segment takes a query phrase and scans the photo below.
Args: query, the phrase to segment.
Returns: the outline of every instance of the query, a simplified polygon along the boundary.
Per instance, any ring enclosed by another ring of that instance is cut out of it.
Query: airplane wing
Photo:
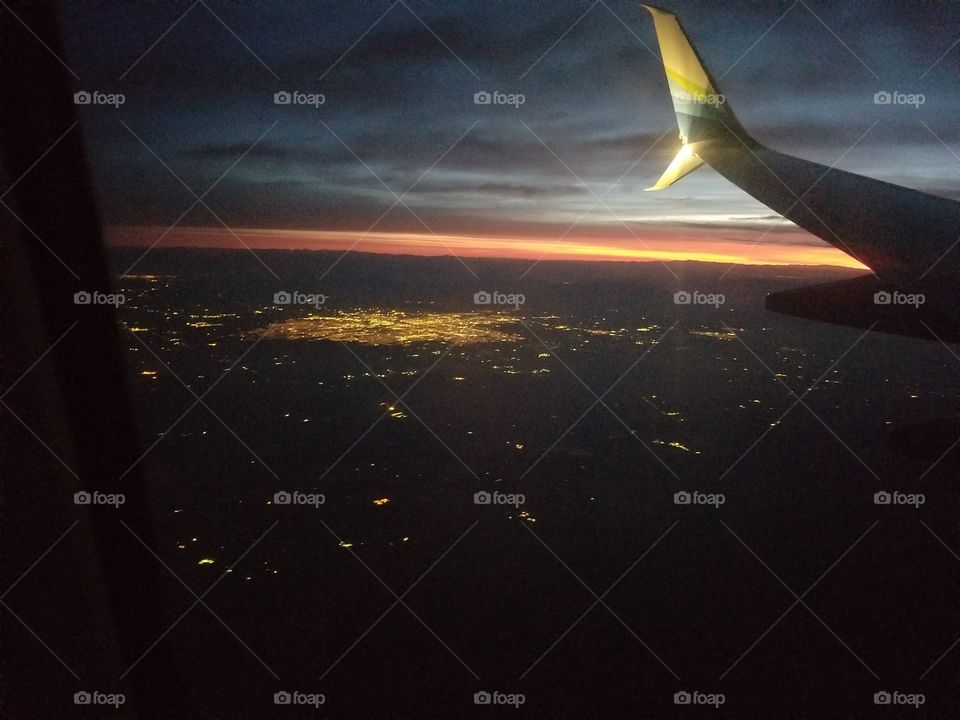
[[[960,325],[942,309],[946,303],[931,293],[905,293],[898,287],[886,284],[872,273],[850,279],[808,286],[772,293],[766,297],[766,309],[777,313],[835,324],[873,330],[886,333],[949,342],[960,342]]]
[[[960,203],[943,198],[783,154],[759,144],[745,129],[676,18],[671,12],[644,4],[653,18],[680,132],[681,150],[659,181],[648,190],[663,190],[705,164],[777,213],[863,263],[877,277],[843,285],[815,286],[802,293],[773,295],[767,307],[779,312],[859,326],[865,317],[858,292],[870,297],[883,290],[891,294],[891,304],[875,303],[876,316],[889,318],[876,328],[899,328],[901,333],[929,338],[920,321],[919,307],[947,318],[955,330],[960,319]],[[900,300],[924,296],[922,304],[899,306]],[[826,300],[814,301],[815,293],[831,293],[830,309]],[[903,323],[914,317],[911,330]]]

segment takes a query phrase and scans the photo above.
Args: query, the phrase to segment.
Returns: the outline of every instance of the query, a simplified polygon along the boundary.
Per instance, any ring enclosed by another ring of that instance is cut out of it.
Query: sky
[[[137,4],[110,2],[64,4],[61,19],[76,90],[123,93],[123,104],[78,106],[109,240],[117,244],[336,249],[383,252],[558,259],[696,259],[728,262],[858,264],[782,219],[705,166],[667,190],[646,194],[680,146],[651,16],[635,2],[425,2],[280,3],[192,1]],[[660,3],[677,14],[735,113],[758,140],[786,153],[959,200],[960,144],[957,137],[960,6],[955,2],[725,2],[672,0]],[[922,94],[922,105],[877,105],[873,96],[880,91]],[[478,91],[523,96],[523,104],[475,104]],[[278,91],[323,97],[323,104],[275,104]]]

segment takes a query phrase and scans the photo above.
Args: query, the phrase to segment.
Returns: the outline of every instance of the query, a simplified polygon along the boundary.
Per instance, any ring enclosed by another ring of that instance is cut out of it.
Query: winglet
[[[712,76],[687,36],[675,15],[663,9],[643,4],[652,15],[682,140],[685,144],[709,140],[753,142],[740,124]]]
[[[692,145],[688,144],[684,144],[673,160],[655,185],[644,190],[647,191],[655,191],[663,189],[671,185],[692,172],[705,163],[695,153]]]

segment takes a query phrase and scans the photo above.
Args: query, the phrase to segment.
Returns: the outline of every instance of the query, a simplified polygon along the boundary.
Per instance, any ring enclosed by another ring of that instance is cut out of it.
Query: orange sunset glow
[[[812,238],[801,230],[772,233],[764,237],[756,230],[726,230],[723,238],[716,238],[717,230],[709,228],[666,228],[640,236],[568,237],[560,239],[545,237],[516,237],[398,232],[327,231],[316,230],[186,227],[170,229],[151,226],[113,226],[107,228],[108,243],[116,246],[291,250],[320,250],[432,256],[454,255],[464,257],[540,260],[616,261],[695,261],[755,265],[824,265],[864,269],[862,264],[840,251]]]

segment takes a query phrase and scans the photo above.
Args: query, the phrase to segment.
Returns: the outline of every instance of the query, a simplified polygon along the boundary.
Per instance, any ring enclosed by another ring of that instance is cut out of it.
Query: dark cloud
[[[189,159],[202,161],[207,160],[231,161],[245,155],[249,158],[278,164],[323,164],[353,161],[354,157],[348,150],[338,143],[327,147],[315,147],[286,145],[272,141],[262,141],[251,147],[255,138],[246,142],[206,143],[200,147],[182,151],[182,156]]]
[[[401,6],[385,2],[208,3],[230,31],[199,4],[145,54],[191,3],[126,4],[119,1],[65,5],[61,18],[81,87],[124,91],[129,101],[118,111],[83,110],[83,121],[106,218],[110,221],[172,223],[190,203],[192,197],[120,123],[121,118],[198,193],[229,171],[209,198],[228,222],[289,227],[366,229],[394,200],[381,181],[400,194],[420,180],[406,199],[425,220],[453,231],[502,228],[550,234],[589,211],[584,227],[607,228],[611,216],[605,207],[590,209],[598,195],[623,218],[765,217],[769,212],[708,170],[700,171],[665,193],[639,193],[659,176],[677,146],[675,123],[650,17],[634,0],[592,2],[407,2],[421,21]],[[959,164],[923,124],[948,141],[955,131],[957,47],[937,62],[960,34],[960,7],[950,3],[846,2],[808,1],[806,5],[781,2],[678,0],[666,4],[677,12],[740,119],[764,143],[817,161],[898,181],[954,198]],[[876,105],[872,95],[882,89],[924,93],[927,102],[917,110]],[[292,89],[324,93],[327,102],[317,108],[274,105],[273,93]],[[474,105],[477,90],[523,93],[526,101],[518,108]],[[402,208],[384,219],[379,229],[422,229]]]

